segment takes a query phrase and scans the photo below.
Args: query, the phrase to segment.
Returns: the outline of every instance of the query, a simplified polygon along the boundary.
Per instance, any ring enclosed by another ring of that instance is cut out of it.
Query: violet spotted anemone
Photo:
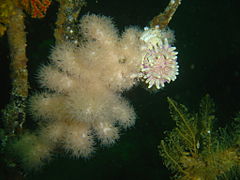
[[[177,55],[176,48],[170,45],[174,38],[173,33],[168,30],[160,30],[158,26],[154,28],[145,28],[140,38],[144,43],[142,50],[144,51],[141,66],[140,73],[139,77],[145,81],[148,85],[148,88],[152,88],[155,85],[157,89],[163,88],[166,82],[169,83],[175,80],[178,73],[178,69],[179,67],[177,61]]]

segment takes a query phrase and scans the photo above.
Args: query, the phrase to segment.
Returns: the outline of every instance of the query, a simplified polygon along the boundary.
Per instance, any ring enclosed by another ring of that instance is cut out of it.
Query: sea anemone
[[[176,48],[171,46],[168,41],[168,40],[161,31],[157,27],[153,29],[145,29],[144,33],[142,34],[141,38],[145,43],[143,50],[145,52],[142,58],[142,62],[140,76],[148,84],[148,88],[150,88],[155,85],[157,89],[164,87],[166,82],[169,83],[170,81],[174,81],[176,79],[176,75],[178,75],[178,70],[177,55]]]

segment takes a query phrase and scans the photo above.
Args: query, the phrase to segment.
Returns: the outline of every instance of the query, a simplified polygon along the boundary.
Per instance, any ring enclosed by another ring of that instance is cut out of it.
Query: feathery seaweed
[[[240,119],[240,112],[234,122],[234,128],[231,128],[231,132],[230,134],[227,128],[222,128],[215,132],[213,128],[213,123],[215,120],[215,105],[209,95],[207,95],[201,99],[199,111],[198,113],[190,113],[186,106],[178,103],[170,98],[168,100],[171,117],[176,122],[176,126],[172,131],[168,132],[166,137],[161,142],[159,146],[160,154],[162,157],[166,166],[175,173],[175,178],[183,180],[193,179],[204,180],[213,180],[225,176],[230,170],[238,168],[240,161],[239,147],[240,133],[240,127],[239,123]]]

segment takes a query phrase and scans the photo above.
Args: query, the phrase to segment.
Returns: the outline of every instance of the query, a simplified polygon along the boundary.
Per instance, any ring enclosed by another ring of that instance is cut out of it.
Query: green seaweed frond
[[[195,116],[193,116],[189,113],[187,108],[183,105],[181,104],[177,104],[175,101],[170,98],[168,98],[168,101],[171,115],[172,119],[176,122],[177,128],[175,129],[180,141],[181,141],[181,145],[184,145],[187,151],[191,152],[192,153],[197,153],[197,142],[196,138],[197,132],[197,124]]]
[[[231,133],[225,128],[220,129],[217,131],[213,129],[213,124],[215,120],[215,106],[208,94],[201,100],[198,114],[189,112],[186,106],[178,103],[170,98],[168,100],[171,117],[176,123],[176,127],[171,131],[166,133],[166,137],[161,142],[159,146],[159,150],[165,164],[175,175],[175,179],[184,179],[213,180],[222,177],[228,173],[233,169],[237,169],[240,162],[239,146],[240,140],[240,112],[234,122],[235,123],[234,128],[231,129]]]
[[[215,114],[214,116],[215,110],[215,106],[214,102],[210,99],[209,95],[205,95],[207,96],[203,97],[200,103],[199,111],[198,116],[199,135],[199,140],[201,144],[201,148],[202,152],[211,153],[212,144],[215,143],[212,141],[216,141],[212,138],[213,125],[213,121],[215,120]]]

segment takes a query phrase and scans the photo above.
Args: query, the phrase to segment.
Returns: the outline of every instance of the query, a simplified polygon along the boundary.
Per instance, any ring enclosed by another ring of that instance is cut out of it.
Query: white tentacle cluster
[[[141,40],[145,42],[143,48],[144,54],[142,58],[142,61],[140,73],[140,77],[148,84],[148,89],[155,85],[157,89],[164,87],[166,82],[168,83],[175,80],[178,73],[178,69],[179,67],[177,61],[177,55],[176,48],[171,46],[169,42],[173,41],[173,37],[172,33],[168,30],[161,30],[157,27],[153,28],[145,28],[140,38]]]

